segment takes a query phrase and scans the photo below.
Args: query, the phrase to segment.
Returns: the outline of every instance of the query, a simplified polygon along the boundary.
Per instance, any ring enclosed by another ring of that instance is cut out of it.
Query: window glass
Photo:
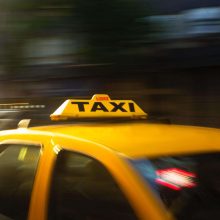
[[[0,145],[0,219],[4,219],[23,220],[27,218],[28,210],[32,188],[35,174],[40,153],[40,147],[34,146],[15,144],[9,145]]]
[[[149,160],[150,159],[132,160],[131,162],[142,176],[152,188],[155,193],[157,194],[169,211],[171,211],[178,220],[199,220],[220,219],[220,153],[216,152],[217,153],[206,153],[202,154],[178,156],[162,157]]]
[[[110,174],[102,164],[92,158],[76,153],[63,151],[59,154],[53,175],[49,209],[49,219],[52,220],[105,220],[114,220],[118,219],[123,220],[133,220],[137,219],[127,200]]]

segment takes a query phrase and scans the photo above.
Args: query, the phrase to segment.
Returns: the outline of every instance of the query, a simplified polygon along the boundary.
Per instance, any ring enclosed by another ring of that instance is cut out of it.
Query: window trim
[[[0,145],[11,144],[22,144],[36,146],[42,148],[43,148],[43,144],[39,142],[35,141],[31,141],[27,140],[29,141],[18,139],[8,139],[3,141],[2,142],[1,140]]]

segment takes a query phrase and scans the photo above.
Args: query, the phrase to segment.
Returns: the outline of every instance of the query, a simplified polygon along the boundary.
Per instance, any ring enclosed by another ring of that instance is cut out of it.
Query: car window
[[[40,153],[40,148],[41,147],[37,146],[14,144],[8,145],[0,145],[0,219],[4,219],[23,220],[27,218],[28,210],[32,188],[35,174]]]
[[[63,151],[58,156],[52,180],[49,209],[49,220],[68,220],[72,219],[77,220],[114,220],[118,219],[123,220],[135,220],[137,219],[127,200],[107,169],[99,162],[89,157],[79,154],[73,152]]]
[[[220,153],[216,152],[217,153],[207,153],[178,156],[170,156],[151,159],[140,159],[131,161],[134,166],[162,201],[169,211],[173,213],[177,220],[199,220],[220,219]]]

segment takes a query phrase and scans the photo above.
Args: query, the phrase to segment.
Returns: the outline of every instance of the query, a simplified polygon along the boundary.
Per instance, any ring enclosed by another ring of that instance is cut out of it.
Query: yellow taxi
[[[28,128],[28,120],[20,121],[18,129],[0,132],[0,220],[138,220],[168,220],[173,219],[182,220],[195,220],[220,219],[220,133],[218,129],[182,126],[151,124],[146,120],[147,114],[134,102],[130,100],[111,100],[109,95],[93,95],[92,100],[67,100],[51,115],[51,119],[57,121],[66,120],[61,124],[53,123],[56,125]]]

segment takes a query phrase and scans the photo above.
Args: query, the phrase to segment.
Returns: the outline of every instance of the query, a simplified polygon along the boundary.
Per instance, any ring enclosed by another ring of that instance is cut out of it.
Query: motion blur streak
[[[219,84],[220,56],[220,9],[218,0],[191,1],[187,0],[166,2],[161,0],[82,0],[54,0],[36,1],[32,0],[10,1],[0,0],[0,89],[0,110],[10,110],[7,114],[0,111],[0,129],[15,127],[21,117],[36,119],[37,123],[46,123],[49,115],[55,107],[68,98],[89,98],[93,94],[99,93],[109,94],[112,98],[131,99],[139,103],[149,115],[149,119],[155,122],[172,123],[220,127],[220,120],[219,116],[220,108],[219,100],[220,94]],[[10,103],[25,103],[12,106]],[[17,112],[11,111],[13,109],[19,110]]]

